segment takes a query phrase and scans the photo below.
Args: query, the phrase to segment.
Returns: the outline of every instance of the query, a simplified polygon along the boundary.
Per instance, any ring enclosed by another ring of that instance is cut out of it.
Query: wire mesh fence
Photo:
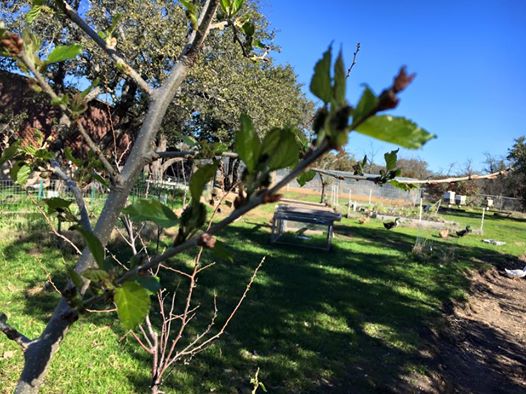
[[[316,177],[302,187],[294,180],[287,186],[287,190],[299,193],[300,194],[321,196],[323,187],[325,190],[325,196],[328,202],[334,205],[344,204],[348,201],[365,204],[381,204],[391,206],[413,206],[419,202],[420,194],[420,190],[416,189],[405,191],[397,188],[389,184],[379,185],[369,181],[362,180],[358,181],[350,179],[342,180],[326,176],[323,177],[324,187],[322,184],[322,180],[318,174]],[[286,171],[277,172],[277,179],[278,181],[286,175]]]
[[[519,198],[508,197],[496,195],[492,195],[481,194],[469,198],[471,203],[476,206],[484,206],[488,200],[492,200],[492,204],[491,208],[498,210],[507,211],[518,211],[516,212],[524,211],[522,200]]]
[[[22,215],[35,213],[39,212],[39,202],[47,199],[56,197],[73,200],[74,196],[65,183],[60,180],[42,180],[25,188],[9,180],[0,180],[0,214],[4,215],[15,214]],[[181,205],[185,205],[187,198],[187,186],[178,180],[169,178],[161,181],[149,180],[141,180],[135,185],[130,194],[129,200],[134,201],[139,198],[156,199],[170,206]],[[109,190],[97,183],[93,183],[83,188],[82,193],[87,205],[91,208],[101,207],[107,196]]]

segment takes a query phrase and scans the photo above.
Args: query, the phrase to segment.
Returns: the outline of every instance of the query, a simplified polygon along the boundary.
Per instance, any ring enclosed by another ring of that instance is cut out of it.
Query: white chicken
[[[511,278],[517,279],[518,278],[522,278],[526,277],[526,265],[522,270],[518,269],[513,270],[505,269],[506,274]]]

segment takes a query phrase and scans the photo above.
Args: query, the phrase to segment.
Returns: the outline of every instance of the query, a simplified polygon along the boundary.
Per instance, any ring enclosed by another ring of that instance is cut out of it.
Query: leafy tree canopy
[[[232,29],[213,29],[202,54],[178,92],[163,125],[163,132],[172,144],[179,141],[184,134],[211,142],[231,143],[241,113],[249,114],[259,132],[264,133],[274,127],[286,124],[302,129],[312,117],[312,103],[306,99],[291,67],[276,65],[267,52],[275,48],[273,43],[274,35],[256,3],[252,2],[243,8],[237,20],[244,21],[250,20],[256,27],[255,39],[262,60],[257,61],[243,54],[242,49],[235,39]],[[115,47],[151,86],[159,86],[168,74],[185,42],[187,19],[184,8],[179,2],[111,0],[84,2],[79,0],[69,2],[108,43]],[[7,1],[0,4],[0,16],[9,30],[21,34],[29,29],[43,44],[43,51],[51,52],[55,47],[75,42],[85,49],[73,60],[52,65],[47,76],[58,92],[69,86],[84,88],[87,82],[97,81],[105,94],[98,97],[112,103],[113,113],[119,121],[113,126],[121,132],[134,131],[141,122],[147,102],[137,85],[116,68],[106,62],[106,56],[100,48],[63,17],[42,11],[35,17],[28,14],[30,1]],[[12,59],[5,58],[0,61],[0,70],[19,71]]]
[[[526,208],[526,136],[521,136],[514,141],[514,145],[509,149],[507,158],[510,162],[512,168],[513,186],[514,186],[518,197],[522,199],[523,208]]]

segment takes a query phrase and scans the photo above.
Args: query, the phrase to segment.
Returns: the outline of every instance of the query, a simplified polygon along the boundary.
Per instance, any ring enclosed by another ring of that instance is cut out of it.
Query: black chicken
[[[384,227],[388,230],[392,229],[398,226],[400,222],[400,219],[398,218],[394,218],[396,219],[392,222],[385,222],[383,223]]]
[[[456,235],[459,237],[462,237],[466,235],[467,234],[472,232],[471,226],[467,225],[465,229],[458,231],[456,231]]]

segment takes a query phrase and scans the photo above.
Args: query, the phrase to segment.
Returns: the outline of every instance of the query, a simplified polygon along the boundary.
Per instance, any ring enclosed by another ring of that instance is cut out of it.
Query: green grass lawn
[[[355,219],[343,219],[337,227],[332,252],[268,243],[271,206],[267,206],[238,222],[220,236],[234,255],[235,263],[219,263],[203,273],[198,283],[197,296],[203,312],[192,329],[194,333],[207,324],[212,308],[212,294],[217,293],[221,321],[236,302],[252,272],[264,255],[267,260],[245,303],[221,340],[187,364],[179,364],[164,384],[167,393],[201,393],[206,392],[237,393],[250,388],[250,378],[260,367],[260,379],[271,393],[310,392],[381,392],[401,386],[401,377],[425,372],[428,362],[423,347],[423,327],[438,324],[445,303],[452,299],[462,299],[469,284],[466,274],[470,269],[479,269],[494,265],[501,267],[517,264],[516,256],[526,253],[526,221],[486,217],[485,234],[442,240],[435,232],[401,227],[391,231],[384,230],[381,222],[375,220],[360,226]],[[82,317],[71,329],[52,365],[43,393],[116,393],[147,392],[149,383],[149,358],[119,326],[114,315],[96,315]],[[59,285],[66,280],[61,272],[65,266],[74,264],[73,256],[63,255],[41,232],[33,235],[11,230],[7,222],[3,221],[0,228],[0,310],[8,315],[11,323],[29,336],[39,334],[59,297],[45,283],[49,273]],[[0,392],[12,391],[22,363],[22,356],[16,345],[0,335]],[[433,250],[425,259],[410,253],[418,238],[425,238]],[[477,213],[459,214],[444,218],[477,227],[481,224]],[[482,237],[506,241],[506,245],[499,247],[482,243]],[[167,275],[163,284],[169,287],[177,286],[179,279]],[[183,256],[173,264],[185,267]]]

